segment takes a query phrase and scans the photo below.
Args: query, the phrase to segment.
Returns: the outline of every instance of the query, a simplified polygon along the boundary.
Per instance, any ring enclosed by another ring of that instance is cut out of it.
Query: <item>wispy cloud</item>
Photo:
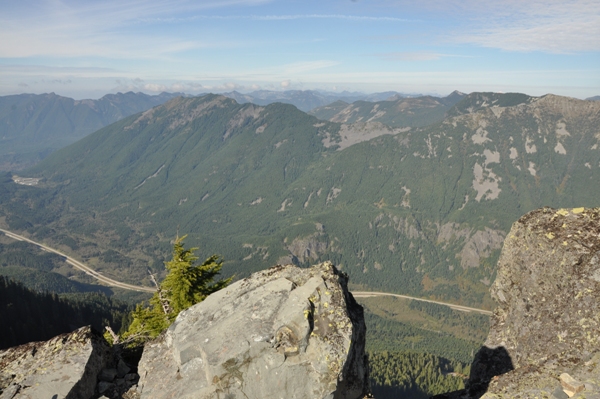
[[[479,1],[465,0],[463,6],[472,5],[470,27],[458,33],[454,38],[455,40],[487,47],[511,51],[539,51],[553,53],[565,53],[595,51],[600,51],[600,7],[597,0],[541,0],[523,1],[509,0],[502,2],[486,0]]]
[[[194,81],[179,81],[166,83],[158,82],[149,82],[144,79],[138,78],[123,80],[119,79],[115,81],[116,85],[112,89],[113,92],[129,92],[127,91],[156,93],[167,92],[182,92],[190,94],[195,94],[213,92],[243,91],[247,89],[256,90],[260,89],[260,86],[256,84],[247,85],[232,81],[227,81],[211,84],[204,84]],[[290,80],[281,82],[281,87],[286,87],[290,85]],[[222,77],[217,78],[213,77],[212,79],[222,79]]]
[[[523,22],[504,27],[497,26],[493,27],[476,29],[470,32],[456,36],[457,41],[471,43],[485,47],[496,48],[509,51],[539,51],[553,53],[566,53],[600,51],[600,16],[591,16],[584,18],[575,24],[569,21],[549,23],[545,22],[534,23],[530,22]]]
[[[398,61],[430,61],[439,60],[443,58],[449,57],[468,58],[474,58],[474,56],[470,56],[453,54],[448,54],[432,52],[391,52],[389,53],[382,53],[375,55],[385,60]]]
[[[156,92],[161,91],[224,91],[263,88],[295,88],[317,84],[350,88],[370,84],[386,87],[386,83],[421,84],[468,84],[485,86],[486,82],[529,84],[585,87],[594,96],[599,86],[597,61],[600,48],[600,10],[597,0],[372,0],[358,3],[345,0],[320,1],[229,0],[26,0],[5,2],[0,9],[0,92],[30,90],[80,90],[86,84],[98,92],[112,89]],[[554,62],[558,71],[537,71],[537,66]],[[484,62],[471,62],[466,58],[479,56]],[[84,68],[87,66],[106,66],[111,68]],[[469,74],[459,74],[459,70],[470,70]],[[426,68],[418,62],[430,62]]]
[[[597,0],[525,0],[421,0],[417,2],[410,0],[380,0],[388,7],[394,10],[394,14],[405,11],[411,14],[425,15],[425,19],[440,21],[440,26],[428,25],[429,30],[437,32],[436,41],[467,44],[510,51],[527,52],[568,53],[594,51],[600,51],[600,5]]]
[[[164,0],[142,1],[138,0],[120,1],[112,0],[97,2],[71,2],[56,0],[41,2],[34,7],[11,7],[0,14],[0,57],[11,58],[38,56],[74,57],[153,58],[167,57],[171,54],[192,49],[209,47],[219,45],[213,41],[193,40],[187,37],[174,34],[162,34],[158,38],[156,32],[142,33],[131,28],[137,22],[161,15],[172,16],[218,8],[260,5],[270,0],[210,0],[188,1],[180,0],[168,1]]]
[[[286,74],[296,74],[316,70],[331,67],[339,64],[338,62],[329,60],[318,60],[314,61],[300,62],[288,64],[279,67],[274,68]]]
[[[366,16],[339,14],[282,14],[280,15],[196,15],[185,17],[172,17],[168,18],[162,17],[139,19],[140,22],[154,23],[158,22],[167,23],[175,23],[199,20],[241,20],[272,21],[301,20],[303,19],[342,20],[362,22],[417,22],[413,20],[395,17],[379,16]]]
[[[253,16],[247,17],[252,19],[269,21],[270,20],[285,20],[308,19],[334,19],[354,21],[381,22],[410,22],[411,20],[402,18],[379,16],[362,16],[338,14],[300,14],[296,15],[275,15]]]
[[[8,77],[15,76],[46,76],[59,77],[64,76],[87,77],[103,77],[114,76],[118,74],[123,74],[123,72],[110,68],[86,67],[60,67],[40,65],[0,65],[0,75]]]

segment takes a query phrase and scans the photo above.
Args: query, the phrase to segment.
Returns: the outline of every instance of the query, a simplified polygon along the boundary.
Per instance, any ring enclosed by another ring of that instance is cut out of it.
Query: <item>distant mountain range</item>
[[[362,100],[350,103],[340,100],[330,104],[312,109],[309,113],[320,119],[344,123],[369,122],[379,122],[392,127],[423,127],[443,120],[448,110],[467,95],[456,91],[443,98],[428,96],[409,98],[394,96],[382,101],[370,102]]]
[[[147,110],[178,96],[190,97],[183,93],[163,93],[156,95],[128,92],[107,95],[97,100],[76,100],[51,93],[38,95],[32,94],[25,94],[0,97],[0,171],[20,170],[35,164],[52,152],[74,142],[99,129],[130,115]],[[250,103],[265,105],[276,102],[289,103],[304,111],[325,105],[338,100],[351,101],[377,101],[402,96],[396,92],[389,92],[370,94],[344,92],[338,93],[325,93],[307,90],[271,91],[263,90],[245,94],[234,91],[223,95],[234,99],[239,103]]]
[[[338,93],[313,91],[314,90],[297,90],[275,91],[261,90],[245,94],[240,93],[236,91],[221,94],[227,97],[235,99],[239,104],[250,103],[264,106],[272,103],[279,102],[293,105],[302,111],[307,112],[315,108],[327,105],[337,101],[341,101],[349,103],[357,101],[363,101],[374,102],[411,96],[392,91],[370,94],[346,91]]]
[[[146,110],[183,94],[179,93],[163,93],[152,96],[141,93],[128,92],[107,95],[97,100],[76,100],[51,93],[38,95],[32,94],[13,95],[0,97],[0,170],[17,170],[33,165],[55,150],[72,143],[101,128],[130,115]]]
[[[356,287],[378,289],[489,307],[488,285],[494,280],[496,259],[512,222],[528,211],[544,205],[556,207],[598,206],[600,173],[600,103],[551,95],[534,97],[516,93],[470,93],[447,110],[444,120],[422,127],[389,127],[379,122],[340,123],[320,120],[289,105],[278,103],[267,105],[241,104],[221,95],[208,95],[196,98],[176,98],[160,106],[112,124],[55,153],[20,175],[41,179],[36,187],[15,184],[8,174],[0,183],[0,224],[76,255],[107,275],[138,283],[147,279],[146,267],[163,271],[162,259],[170,254],[170,241],[178,234],[189,234],[188,245],[200,247],[199,254],[221,253],[226,260],[224,272],[242,277],[274,264],[291,262],[303,265],[327,259],[341,266]],[[420,98],[424,104],[442,103],[440,99]]]

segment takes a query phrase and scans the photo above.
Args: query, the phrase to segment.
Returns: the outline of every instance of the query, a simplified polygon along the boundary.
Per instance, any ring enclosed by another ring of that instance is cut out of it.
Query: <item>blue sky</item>
[[[0,0],[0,95],[51,92],[75,98],[98,98],[107,93],[132,90],[154,94],[164,91],[180,91],[192,94],[208,92],[306,89],[373,92],[390,91],[446,95],[454,90],[473,91],[523,92],[532,95],[551,93],[582,98],[600,94],[600,0],[393,0],[195,0],[102,0]]]

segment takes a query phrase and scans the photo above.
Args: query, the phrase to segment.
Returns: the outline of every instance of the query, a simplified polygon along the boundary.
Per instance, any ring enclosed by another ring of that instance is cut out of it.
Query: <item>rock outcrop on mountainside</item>
[[[507,237],[499,260],[497,277],[491,289],[492,296],[498,304],[495,310],[488,339],[475,358],[466,390],[436,397],[439,398],[481,398],[489,399],[528,398],[600,398],[600,208],[587,209],[583,208],[563,209],[542,208],[525,215],[514,224]]]
[[[0,351],[0,399],[82,399],[93,398],[97,392],[106,392],[117,385],[112,382],[120,379],[124,387],[126,384],[126,374],[130,385],[138,378],[133,374],[129,374],[129,368],[122,362],[112,369],[113,352],[102,336],[92,331],[90,327],[83,327],[70,333],[60,335],[46,342],[34,342]]]
[[[139,377],[108,345],[102,336],[85,327],[45,342],[36,342],[0,351],[0,399],[12,399],[173,398],[234,398],[259,399],[292,398],[362,399],[369,391],[367,360],[365,353],[366,328],[362,310],[347,289],[347,276],[327,262],[303,270],[291,265],[275,267],[255,274],[211,295],[204,301],[182,312],[172,326],[158,339],[146,345],[138,369],[141,378],[138,385],[130,389]]]
[[[291,265],[275,267],[252,275],[210,296],[204,301],[181,313],[165,334],[156,341],[146,345],[139,367],[140,380],[137,390],[142,399],[175,398],[240,398],[255,399],[296,398],[333,398],[348,399],[363,398],[368,391],[367,367],[365,353],[365,327],[362,308],[347,290],[347,276],[340,272],[330,263],[323,263],[307,269],[301,269]]]

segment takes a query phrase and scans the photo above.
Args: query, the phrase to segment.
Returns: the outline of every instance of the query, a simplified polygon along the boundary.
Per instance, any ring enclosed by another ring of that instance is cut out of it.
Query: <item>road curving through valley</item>
[[[0,229],[0,232],[4,233],[6,236],[19,241],[24,241],[39,247],[43,250],[49,252],[54,253],[64,258],[66,262],[77,269],[82,271],[101,282],[109,286],[133,291],[154,293],[156,290],[151,287],[132,285],[115,280],[105,276],[79,261],[53,248],[47,246],[43,244],[4,229]]]

